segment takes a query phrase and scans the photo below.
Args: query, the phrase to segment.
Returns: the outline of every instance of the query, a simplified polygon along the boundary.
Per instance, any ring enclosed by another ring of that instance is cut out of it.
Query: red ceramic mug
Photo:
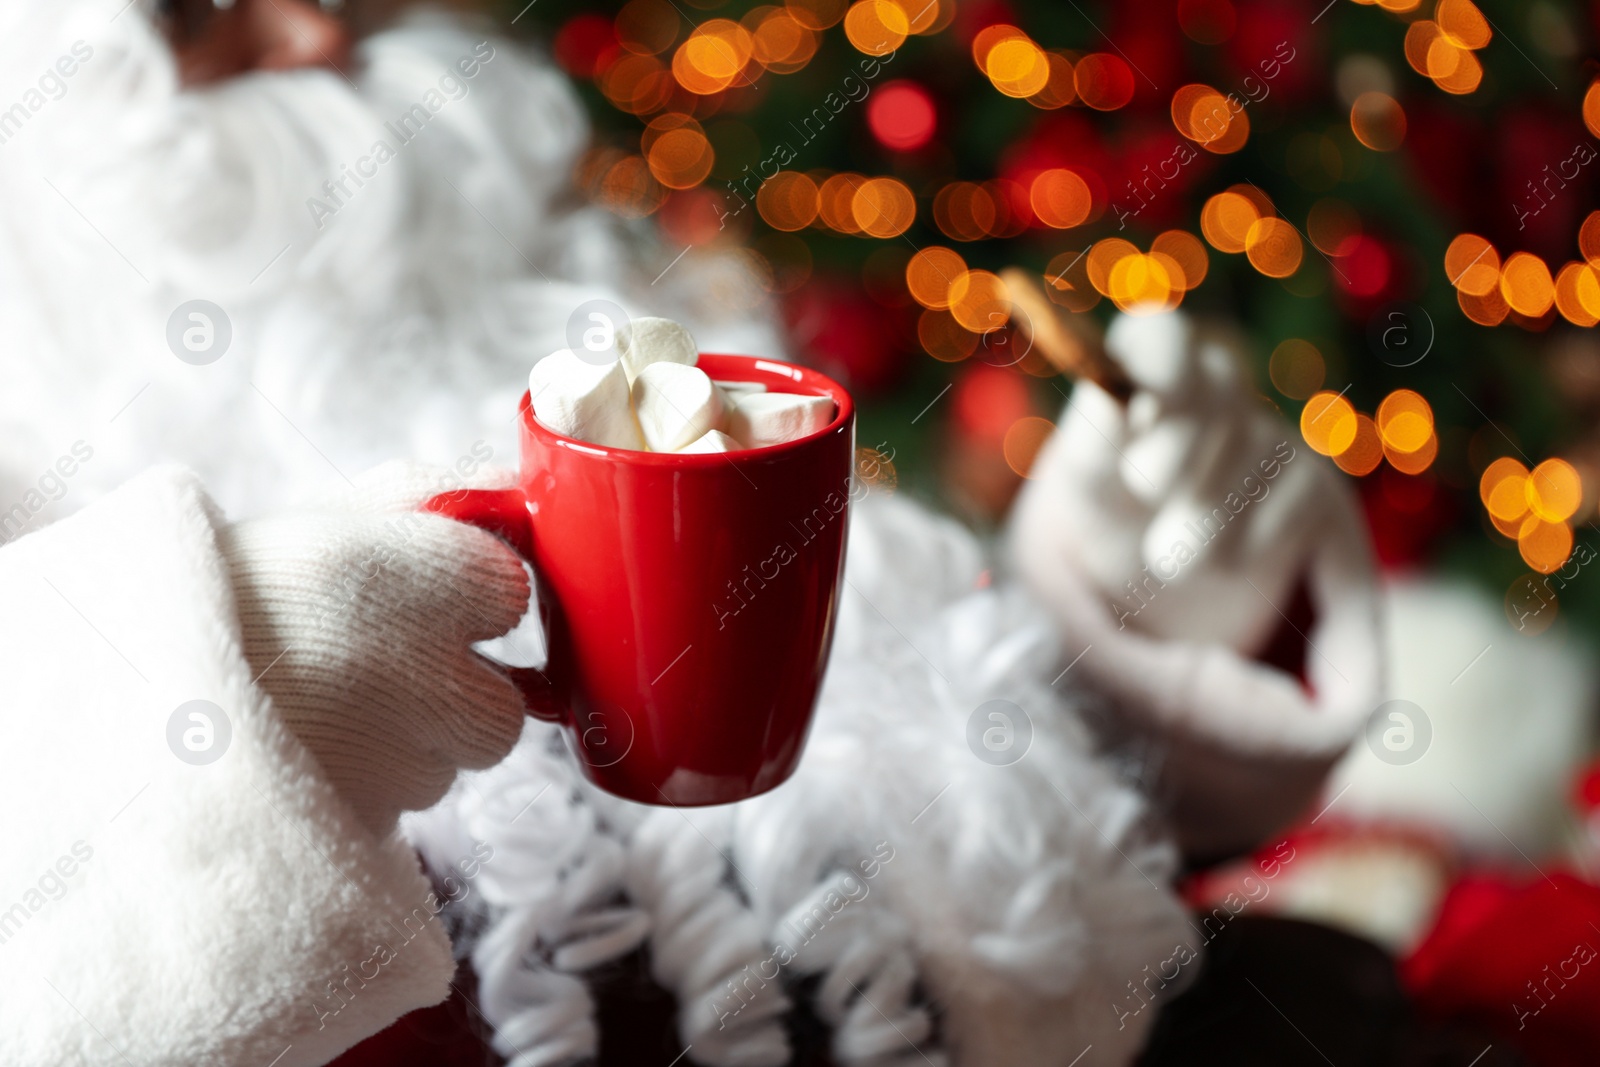
[[[836,413],[828,427],[804,439],[759,449],[717,454],[652,453],[603,447],[561,436],[537,422],[525,393],[520,410],[521,472],[515,490],[454,492],[430,499],[422,508],[485,528],[507,539],[535,568],[550,657],[545,670],[512,670],[531,715],[564,725],[585,776],[606,791],[642,803],[682,806],[728,803],[758,795],[784,782],[799,761],[828,658],[842,581],[854,454],[854,406],[845,389],[814,370],[751,357],[702,354],[698,365],[713,379],[757,382],[772,390],[830,396]]]

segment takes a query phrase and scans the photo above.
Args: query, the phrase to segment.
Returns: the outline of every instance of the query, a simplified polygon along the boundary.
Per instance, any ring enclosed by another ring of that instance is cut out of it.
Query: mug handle
[[[505,540],[531,568],[533,553],[533,533],[526,498],[520,489],[499,490],[465,489],[440,494],[423,502],[418,510],[478,527]],[[545,722],[566,723],[568,703],[564,686],[558,682],[556,648],[560,637],[558,621],[548,597],[539,597],[538,610],[546,635],[547,669],[502,667],[522,694],[528,714]]]

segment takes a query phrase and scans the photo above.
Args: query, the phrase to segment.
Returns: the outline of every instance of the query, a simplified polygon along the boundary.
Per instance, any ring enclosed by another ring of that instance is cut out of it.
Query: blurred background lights
[[[999,41],[987,52],[983,69],[997,90],[1008,96],[1022,98],[1034,95],[1044,89],[1048,83],[1050,67],[1045,54],[1034,42],[1020,35]]]
[[[1030,205],[1039,222],[1051,228],[1066,229],[1080,225],[1088,218],[1092,205],[1092,197],[1088,186],[1076,172],[1063,168],[1054,168],[1041,172],[1032,182],[1029,192]]]
[[[848,0],[790,0],[785,9],[805,27],[814,31],[821,31],[831,28],[843,18],[848,4]]]
[[[1052,110],[1064,107],[1075,102],[1077,98],[1074,66],[1070,57],[1058,51],[1047,52],[1048,75],[1044,86],[1037,92],[1027,98],[1030,103],[1043,110]]]
[[[948,311],[930,308],[921,314],[918,321],[918,340],[926,352],[938,361],[949,363],[959,362],[971,356],[980,342],[979,336],[963,327]]]
[[[1088,252],[1086,265],[1088,278],[1094,289],[1103,295],[1110,296],[1111,271],[1120,260],[1138,254],[1138,248],[1129,241],[1118,237],[1109,237],[1096,242]]]
[[[1087,257],[1086,253],[1069,251],[1056,255],[1047,266],[1045,276],[1046,294],[1052,302],[1073,312],[1083,312],[1092,309],[1103,297],[1089,280],[1087,272]]]
[[[631,0],[620,11],[615,21],[616,35],[621,47],[632,53],[644,56],[656,56],[670,48],[675,42],[682,26],[682,18],[676,9],[666,0]]]
[[[652,175],[664,186],[670,189],[689,189],[703,182],[710,173],[715,157],[712,147],[699,123],[689,116],[681,114],[666,114],[653,119],[642,135],[642,147]]]
[[[886,147],[898,151],[913,151],[923,148],[933,139],[936,128],[936,109],[931,95],[920,85],[911,81],[901,80],[886,83],[869,97],[866,109],[868,125],[876,139]]]
[[[1348,449],[1354,442],[1358,427],[1358,421],[1352,405],[1337,393],[1323,391],[1313,395],[1302,410],[1300,421],[1302,436],[1310,448],[1323,455],[1334,456]]]
[[[1170,109],[1173,122],[1179,133],[1215,154],[1230,154],[1244,147],[1249,135],[1249,122],[1242,103],[1236,99],[1231,102],[1218,91],[1204,84],[1189,84],[1180,88],[1173,96]]]
[[[1531,317],[1542,316],[1554,303],[1554,283],[1547,265],[1538,257],[1526,252],[1517,252],[1507,259],[1501,271],[1500,284],[1501,294],[1508,306],[1520,314]]]
[[[989,333],[1006,325],[1010,317],[1011,305],[1005,284],[996,274],[981,270],[968,270],[957,276],[950,286],[948,296],[950,313],[961,326],[977,334]]]
[[[1230,253],[1245,252],[1247,235],[1260,216],[1254,202],[1237,192],[1226,191],[1217,194],[1206,201],[1201,213],[1201,228],[1206,240],[1219,251]]]
[[[916,252],[908,262],[906,269],[907,287],[914,300],[925,308],[939,310],[948,308],[950,303],[950,291],[955,279],[966,273],[967,266],[962,256],[946,247],[931,246]]]
[[[1299,267],[1303,254],[1302,243],[1298,233],[1291,224],[1280,218],[1259,218],[1249,226],[1245,239],[1245,250],[1251,264],[1265,276],[1281,278],[1293,274]]]
[[[851,201],[851,211],[856,224],[860,231],[872,237],[883,238],[897,237],[910,227],[916,216],[916,201],[909,188],[903,182],[893,178],[875,178],[865,182],[855,191]]]
[[[911,25],[905,9],[893,0],[859,0],[845,13],[844,24],[847,38],[857,50],[871,56],[881,56],[897,50],[905,41],[910,32]]]
[[[753,53],[753,38],[742,25],[727,19],[712,19],[698,26],[679,47],[673,58],[672,69],[676,80],[689,92],[701,95],[708,95],[723,91],[742,79]]]
[[[1091,53],[1078,61],[1074,69],[1074,84],[1077,95],[1088,107],[1102,111],[1116,110],[1128,104],[1132,98],[1135,87],[1133,70],[1120,57],[1106,53]]]
[[[1018,419],[1007,428],[1002,443],[1003,454],[1009,467],[1020,476],[1029,477],[1034,460],[1054,430],[1054,425],[1050,420],[1036,416],[1025,416]]]
[[[1353,243],[1361,234],[1360,218],[1354,209],[1344,201],[1329,197],[1315,201],[1308,214],[1306,224],[1307,236],[1315,247],[1325,255],[1335,257],[1346,255],[1353,250]]]
[[[1545,522],[1565,522],[1577,511],[1582,499],[1582,484],[1576,469],[1566,461],[1558,458],[1546,460],[1535,467],[1526,480],[1525,495],[1529,509]]]
[[[1381,92],[1369,91],[1358,96],[1352,106],[1350,120],[1352,132],[1363,145],[1376,151],[1389,152],[1398,149],[1405,138],[1407,127],[1406,115],[1400,104],[1393,97]]]
[[[1001,347],[1012,306],[1000,268],[1022,266],[1065,314],[1174,309],[1217,272],[1217,298],[1270,279],[1288,300],[1320,299],[1352,321],[1367,321],[1387,300],[1431,301],[1441,241],[1427,244],[1427,271],[1414,261],[1415,236],[1396,235],[1392,206],[1370,193],[1374,176],[1399,165],[1433,167],[1442,183],[1473,184],[1472,164],[1433,158],[1466,135],[1452,125],[1467,94],[1497,95],[1495,29],[1473,0],[1356,0],[1395,16],[1376,20],[1387,35],[1321,54],[1283,28],[1307,58],[1252,72],[1272,89],[1269,102],[1218,65],[1181,62],[1144,46],[1093,52],[1095,34],[1068,32],[1024,9],[941,0],[756,0],[735,9],[717,0],[627,0],[611,17],[580,7],[554,28],[550,44],[563,69],[588,82],[639,133],[591,148],[576,169],[581,189],[622,217],[655,216],[669,239],[689,246],[719,242],[758,289],[806,302],[817,320],[873,339],[861,349],[920,351],[953,369],[955,427],[988,442],[996,469],[1024,477],[1053,426],[1033,408],[1028,377],[1055,373],[1039,353],[1019,358]],[[1297,404],[1304,442],[1354,478],[1374,477],[1371,499],[1420,523],[1435,495],[1461,483],[1466,432],[1416,390],[1349,380],[1337,330],[1322,321],[1295,338],[1271,330],[1265,376],[1278,397]],[[1600,326],[1600,210],[1585,215],[1575,194],[1520,232],[1486,217],[1462,225],[1443,253],[1443,274],[1465,323],[1556,335]],[[1530,568],[1548,574],[1571,554],[1573,517],[1593,509],[1582,486],[1600,472],[1600,450],[1526,467],[1478,442],[1465,469],[1485,468],[1478,490],[1489,526],[1515,543]],[[1176,0],[1162,15],[1177,49],[1224,54],[1241,65],[1281,28],[1244,0]],[[892,78],[868,75],[872,89],[794,159],[777,154],[794,123],[761,121],[761,110],[820,99],[845,71],[909,45]],[[1307,79],[1319,65],[1335,103],[1315,120],[1301,120]],[[1591,79],[1581,100],[1563,104],[1600,138],[1600,79]],[[979,163],[975,125],[1006,140]],[[958,72],[981,100],[963,98],[947,60],[971,54]],[[1539,144],[1511,139],[1504,148],[1512,158]],[[1131,106],[1141,85],[1148,89],[1128,119],[1106,114]],[[1550,52],[1530,16],[1530,46]],[[1273,198],[1244,178],[1253,164]],[[1174,146],[1186,152],[1176,178],[1170,168]],[[992,242],[1022,238],[999,253]],[[1600,374],[1592,413],[1600,418]]]
[[[1209,258],[1202,243],[1191,233],[1181,230],[1167,230],[1152,240],[1151,251],[1153,255],[1169,259],[1178,272],[1175,276],[1176,282],[1183,290],[1193,290],[1203,282],[1209,271]]]
[[[812,224],[820,211],[818,186],[809,175],[792,171],[780,171],[761,185],[756,198],[757,208],[764,221],[777,230],[787,232],[798,231]]]
[[[788,9],[758,7],[747,14],[740,22],[751,34],[753,59],[775,75],[798,72],[814,57],[819,43],[818,34],[798,21]]]
[[[1400,389],[1389,394],[1379,406],[1376,418],[1376,426],[1385,446],[1399,453],[1412,453],[1423,447],[1433,432],[1433,419],[1431,407],[1421,395],[1408,389]]]
[[[862,232],[855,215],[854,204],[856,192],[866,180],[863,176],[847,172],[826,177],[819,189],[819,210],[818,223],[840,233],[854,235]]]
[[[1334,456],[1335,463],[1346,473],[1359,477],[1371,474],[1384,459],[1385,451],[1379,432],[1373,419],[1362,412],[1356,414],[1356,432],[1348,447]]]
[[[1298,338],[1291,338],[1281,342],[1274,350],[1269,361],[1269,376],[1275,388],[1287,398],[1304,401],[1321,389],[1325,381],[1326,369],[1321,352],[1309,342]]]
[[[1573,539],[1569,521],[1576,513],[1583,499],[1583,485],[1576,468],[1563,459],[1549,459],[1537,465],[1531,472],[1521,463],[1508,456],[1491,461],[1480,477],[1479,496],[1494,526],[1504,535],[1517,541],[1520,554],[1529,567],[1546,575],[1560,568],[1571,555]]]
[[[1500,256],[1486,239],[1474,234],[1462,234],[1454,238],[1446,250],[1445,261],[1446,276],[1460,292],[1479,297],[1486,295],[1499,284]]]
[[[1178,22],[1184,34],[1197,43],[1204,45],[1219,45],[1233,36],[1237,23],[1237,16],[1233,4],[1227,0],[1179,0],[1177,11]]]

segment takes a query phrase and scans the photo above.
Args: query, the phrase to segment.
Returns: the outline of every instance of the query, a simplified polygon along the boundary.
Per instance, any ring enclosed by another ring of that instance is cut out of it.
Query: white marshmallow
[[[654,451],[677,451],[722,425],[724,414],[721,394],[706,374],[694,367],[663,361],[648,364],[641,369],[632,387],[633,406],[646,444]]]
[[[580,440],[609,447],[642,450],[646,447],[630,404],[627,379],[620,363],[597,366],[586,362],[569,350],[560,350],[537,363],[530,374],[530,391],[534,413],[541,423],[554,432]]]
[[[776,392],[760,392],[739,397],[729,414],[728,427],[732,436],[747,448],[759,448],[802,438],[825,428],[834,416],[834,403],[830,397]]]
[[[724,394],[725,399],[730,403],[735,402],[739,397],[750,394],[767,392],[767,386],[761,383],[748,381],[728,381],[714,380],[714,382]]]
[[[616,331],[615,346],[621,354],[625,372],[630,383],[636,381],[643,368],[657,361],[694,367],[698,360],[698,346],[690,332],[680,324],[664,318],[640,317],[627,322]]]
[[[681,454],[708,453],[722,453],[740,451],[742,446],[735,440],[719,430],[712,429],[690,444],[677,450]]]

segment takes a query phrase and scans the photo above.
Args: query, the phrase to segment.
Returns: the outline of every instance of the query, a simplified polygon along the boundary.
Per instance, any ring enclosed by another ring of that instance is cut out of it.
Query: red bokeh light
[[[1221,44],[1233,35],[1237,22],[1236,12],[1229,0],[1179,0],[1177,14],[1180,25],[1187,36],[1198,43],[1209,45]]]
[[[1013,370],[978,362],[970,365],[956,382],[952,398],[952,415],[955,426],[963,435],[997,447],[1013,423],[1018,419],[1036,413],[1026,380]]]
[[[885,147],[898,151],[914,151],[927,145],[934,136],[937,120],[936,110],[931,95],[915,82],[900,80],[885,84],[870,98],[867,108],[868,124],[873,134]]]
[[[1362,234],[1341,244],[1341,251],[1348,249],[1347,253],[1336,258],[1334,276],[1340,285],[1353,296],[1364,298],[1374,297],[1384,292],[1389,285],[1393,272],[1393,263],[1389,253],[1377,240]]]
[[[582,14],[568,20],[555,35],[552,45],[556,59],[563,68],[575,77],[590,78],[599,73],[614,57],[620,48],[612,22],[606,17],[596,14]]]
[[[684,245],[693,246],[708,244],[724,232],[724,215],[727,210],[725,199],[712,189],[701,187],[673,192],[660,209],[659,219],[663,232],[670,238]],[[747,225],[747,222],[731,222],[727,225]]]

